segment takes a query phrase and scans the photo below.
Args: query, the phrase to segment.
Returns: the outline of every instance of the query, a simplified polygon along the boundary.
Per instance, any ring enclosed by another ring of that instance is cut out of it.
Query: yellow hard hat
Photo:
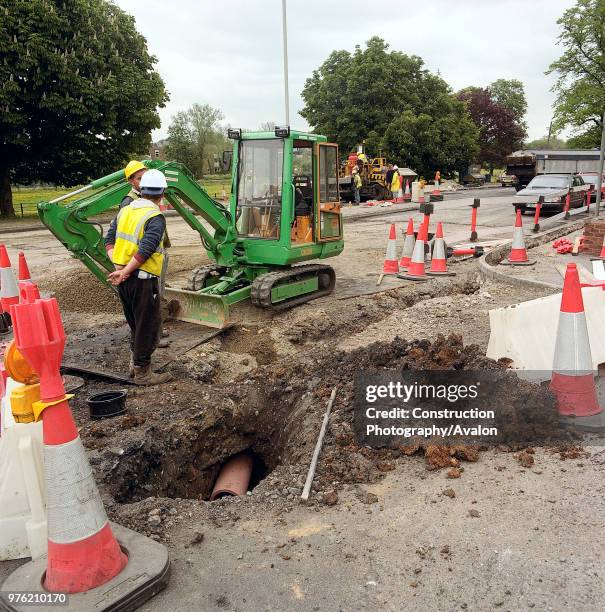
[[[135,160],[131,160],[126,166],[124,170],[125,176],[128,180],[132,175],[141,170],[147,169],[145,165],[139,161]]]

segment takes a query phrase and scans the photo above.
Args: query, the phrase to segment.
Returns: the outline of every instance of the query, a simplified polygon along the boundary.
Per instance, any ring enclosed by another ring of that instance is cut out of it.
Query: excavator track
[[[225,272],[226,268],[214,264],[211,264],[196,268],[190,273],[185,289],[191,291],[199,291],[206,287],[206,282],[208,278],[213,276],[220,277]]]
[[[281,311],[329,294],[333,291],[335,284],[335,274],[333,268],[327,265],[315,264],[294,266],[288,270],[272,272],[259,276],[254,280],[251,286],[251,303],[258,307],[271,309],[275,311]],[[313,277],[318,277],[319,290],[287,299],[276,303],[272,303],[272,290],[278,286],[291,282],[309,279]]]

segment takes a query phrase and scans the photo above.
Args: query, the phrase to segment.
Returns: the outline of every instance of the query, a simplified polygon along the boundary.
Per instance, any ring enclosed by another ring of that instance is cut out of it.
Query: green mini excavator
[[[228,207],[210,197],[185,166],[179,163],[154,160],[144,162],[147,167],[159,169],[166,176],[168,187],[164,197],[190,227],[199,233],[203,246],[213,263],[193,271],[185,289],[166,287],[164,296],[168,301],[168,310],[174,318],[219,328],[227,324],[231,305],[249,298],[254,306],[278,310],[289,308],[330,293],[336,284],[333,268],[321,263],[298,264],[339,255],[344,247],[338,185],[338,148],[323,136],[294,131],[285,126],[272,132],[243,133],[239,130],[229,130],[229,137],[234,141],[233,150],[223,153],[223,165],[231,168],[231,195]],[[102,227],[94,217],[117,206],[130,189],[121,170],[52,201],[38,203],[38,215],[52,233],[105,284],[113,266],[104,248]]]

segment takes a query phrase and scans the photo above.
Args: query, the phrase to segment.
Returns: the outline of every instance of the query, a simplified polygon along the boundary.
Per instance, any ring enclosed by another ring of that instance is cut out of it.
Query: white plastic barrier
[[[46,507],[43,471],[43,451],[42,422],[32,423],[16,423],[13,418],[10,403],[10,392],[22,385],[9,378],[7,382],[7,390],[0,407],[1,412],[2,434],[0,438],[0,560],[18,559],[28,557],[35,559],[46,554],[47,548]]]
[[[555,344],[562,293],[553,295],[489,311],[490,325],[490,336],[486,356],[496,360],[505,356],[513,361],[512,367],[516,369],[551,372],[553,365]],[[600,363],[605,363],[605,293],[600,287],[584,287],[582,292],[588,328],[593,368],[596,372]]]
[[[421,198],[424,194],[424,190],[422,189],[419,181],[415,181],[412,183],[411,200],[411,201],[415,203],[419,203],[420,201],[420,196]]]

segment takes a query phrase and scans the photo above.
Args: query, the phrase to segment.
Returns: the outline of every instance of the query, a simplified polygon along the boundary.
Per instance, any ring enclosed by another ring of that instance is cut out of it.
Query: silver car
[[[567,195],[570,194],[570,208],[583,207],[589,186],[585,184],[581,176],[574,174],[544,174],[535,176],[525,188],[517,192],[513,199],[513,207],[522,211],[535,208],[540,196],[544,196],[543,210],[563,211]]]

